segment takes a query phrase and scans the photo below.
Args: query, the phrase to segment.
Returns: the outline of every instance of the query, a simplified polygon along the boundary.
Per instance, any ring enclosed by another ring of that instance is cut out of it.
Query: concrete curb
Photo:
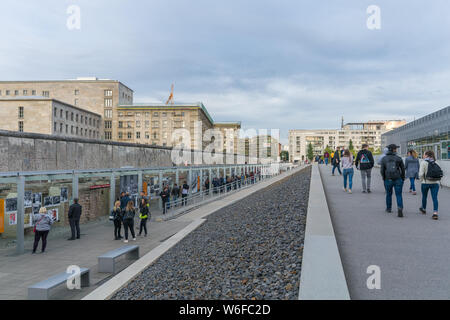
[[[161,256],[185,237],[206,221],[205,217],[250,195],[273,184],[278,182],[291,175],[299,172],[308,167],[301,167],[285,172],[276,177],[260,183],[254,186],[241,191],[219,199],[214,202],[214,206],[212,206],[213,202],[204,205],[187,213],[176,218],[186,219],[192,217],[194,221],[174,235],[152,250],[108,281],[84,297],[82,300],[106,300],[110,298],[119,290],[124,287],[145,269],[158,259]]]
[[[299,300],[349,300],[350,296],[334,232],[322,182],[319,170],[317,164],[312,166],[312,171],[307,216],[303,255],[299,293]]]

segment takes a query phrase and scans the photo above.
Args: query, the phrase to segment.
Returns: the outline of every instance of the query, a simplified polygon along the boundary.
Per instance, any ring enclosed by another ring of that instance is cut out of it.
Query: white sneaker
[[[124,240],[124,243],[128,243],[128,240]]]
[[[133,238],[133,241],[136,241],[136,238]]]
[[[342,191],[347,192],[347,189],[345,188],[342,189],[344,190]]]
[[[351,195],[352,191],[351,188],[350,190],[349,188],[348,193],[350,193]]]

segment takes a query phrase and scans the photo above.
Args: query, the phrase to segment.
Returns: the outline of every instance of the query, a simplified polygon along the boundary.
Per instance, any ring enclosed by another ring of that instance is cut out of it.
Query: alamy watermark
[[[366,282],[367,287],[370,291],[375,289],[380,290],[381,288],[381,269],[379,266],[375,265],[369,265],[367,269],[367,274],[370,274]]]
[[[81,270],[79,266],[75,265],[72,265],[67,268],[66,273],[70,275],[66,283],[68,289],[71,290],[80,290],[81,288]]]
[[[375,5],[370,5],[367,9],[366,11],[369,16],[366,23],[368,29],[371,30],[377,30],[381,29],[381,10],[379,6]]]
[[[73,5],[68,6],[67,10],[66,11],[67,15],[68,15],[66,23],[68,30],[80,30],[81,28],[81,8],[77,5],[71,4]]]

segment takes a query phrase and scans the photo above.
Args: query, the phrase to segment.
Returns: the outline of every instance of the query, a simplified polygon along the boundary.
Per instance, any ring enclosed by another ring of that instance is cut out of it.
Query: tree
[[[307,154],[307,158],[311,161],[313,160],[314,156],[313,147],[311,143],[311,141],[308,145]]]
[[[280,156],[281,161],[288,161],[289,159],[289,152],[287,151],[281,151]]]
[[[349,143],[349,150],[352,151],[354,150],[354,148],[352,140],[350,138]]]

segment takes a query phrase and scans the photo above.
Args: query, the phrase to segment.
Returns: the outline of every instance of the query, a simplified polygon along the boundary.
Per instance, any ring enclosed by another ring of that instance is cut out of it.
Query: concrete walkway
[[[404,218],[397,218],[395,196],[393,200],[393,214],[385,213],[385,195],[381,177],[378,168],[374,168],[372,174],[372,194],[362,194],[360,172],[355,169],[353,194],[344,193],[342,175],[331,176],[331,166],[320,165],[320,170],[341,257],[350,293],[351,299],[450,299],[450,189],[442,187],[439,193],[440,221],[431,220],[431,197],[428,201],[428,213],[425,217],[418,210],[421,204],[421,192],[414,196],[409,193],[409,181],[405,182],[403,195],[404,203]],[[372,265],[379,266],[381,271],[381,289],[368,290],[367,281],[371,274],[367,274],[367,268]]]
[[[46,253],[31,255],[31,242],[26,242],[26,254],[16,256],[14,248],[0,250],[0,300],[13,299],[27,299],[27,287],[58,273],[64,272],[69,265],[91,268],[91,287],[85,288],[80,291],[69,291],[63,284],[52,293],[52,299],[80,299],[114,277],[108,273],[98,273],[97,268],[97,256],[124,245],[122,241],[113,241],[113,227],[112,222],[105,220],[81,226],[81,240],[67,241],[68,233],[58,232],[48,239]],[[127,244],[132,245],[136,244],[140,246],[140,255],[142,256],[161,245],[165,241],[197,219],[201,218],[220,208],[249,195],[299,170],[301,168],[285,173],[252,186],[239,192],[233,193],[216,201],[208,203],[175,219],[164,221],[159,220],[160,215],[153,215],[152,220],[147,226],[149,233],[148,237],[137,237],[137,242],[131,241]],[[125,268],[130,265],[130,261],[122,260],[119,266],[119,270]],[[135,227],[139,226],[136,219]]]

